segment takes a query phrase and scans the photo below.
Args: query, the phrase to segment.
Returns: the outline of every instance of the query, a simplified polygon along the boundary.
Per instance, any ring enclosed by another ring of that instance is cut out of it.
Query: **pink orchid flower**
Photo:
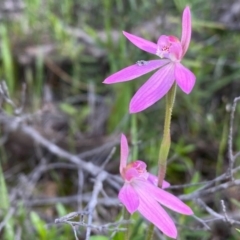
[[[149,79],[135,94],[131,100],[129,109],[130,113],[134,113],[142,111],[154,104],[166,94],[170,89],[175,81],[182,91],[188,94],[192,91],[196,79],[194,74],[180,63],[188,49],[191,37],[191,16],[190,7],[185,7],[182,18],[182,33],[181,42],[176,36],[171,36],[161,35],[158,40],[157,44],[123,31],[124,36],[140,49],[163,58],[162,60],[139,61],[135,64],[127,67],[106,78],[103,83],[108,84],[129,81],[134,79],[156,69],[161,68],[152,75]]]
[[[131,214],[137,210],[148,220],[161,230],[164,234],[170,237],[175,239],[177,236],[177,230],[175,225],[173,221],[167,213],[160,204],[177,212],[182,214],[189,215],[193,214],[192,210],[178,198],[162,189],[157,187],[157,177],[147,172],[146,165],[143,161],[139,160],[127,164],[128,154],[129,154],[128,143],[126,137],[122,133],[121,140],[121,146],[120,173],[125,182],[119,193],[118,198],[126,208]],[[163,188],[167,188],[170,184],[164,180],[163,184]]]

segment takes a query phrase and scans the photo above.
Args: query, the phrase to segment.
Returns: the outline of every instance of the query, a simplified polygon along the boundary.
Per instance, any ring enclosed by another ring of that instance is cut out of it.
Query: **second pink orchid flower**
[[[179,41],[177,37],[163,35],[159,37],[157,44],[144,39],[126,32],[123,32],[126,38],[139,48],[145,51],[165,59],[157,60],[139,61],[135,64],[125,68],[117,72],[105,79],[103,83],[110,84],[132,80],[149,72],[161,68],[152,75],[149,79],[135,94],[131,100],[129,109],[130,113],[134,113],[142,111],[154,104],[166,94],[170,89],[175,81],[180,88],[187,94],[191,92],[195,82],[195,75],[187,68],[180,63],[188,49],[191,37],[191,15],[190,8],[186,7],[183,12],[182,23],[182,32],[181,41]]]
[[[121,176],[124,180],[124,184],[120,191],[118,196],[119,200],[123,203],[126,208],[131,214],[136,211],[139,211],[145,218],[151,222],[157,227],[166,235],[172,238],[177,238],[177,230],[175,225],[173,221],[161,205],[169,208],[174,211],[187,215],[193,214],[192,210],[178,198],[162,189],[157,187],[158,178],[146,171],[146,165],[143,161],[139,160],[127,164],[127,161],[129,152],[128,145],[126,137],[122,133],[121,140],[121,148],[120,171]],[[170,184],[164,180],[163,184],[163,188],[167,188]]]

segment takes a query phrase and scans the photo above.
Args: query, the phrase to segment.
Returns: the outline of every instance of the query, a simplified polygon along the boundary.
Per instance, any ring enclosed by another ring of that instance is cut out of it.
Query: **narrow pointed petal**
[[[153,198],[161,204],[176,212],[187,215],[191,215],[194,213],[193,212],[189,206],[188,206],[184,203],[178,198],[171,194],[149,183],[148,181],[138,178],[138,179],[134,181],[134,185],[133,186],[136,191],[138,194],[140,196],[148,191],[149,195],[148,193],[149,198]]]
[[[131,214],[136,211],[139,205],[139,198],[136,192],[133,188],[129,183],[125,183],[123,187],[121,189],[118,196],[119,199]]]
[[[153,199],[145,192],[146,193],[141,196],[140,197],[140,203],[138,209],[138,210],[147,220],[151,222],[158,228],[166,235],[170,237],[175,239],[177,236],[177,230],[175,225],[173,221],[164,209]]]
[[[129,153],[129,151],[127,139],[125,135],[123,134],[121,135],[120,152],[120,172],[123,177],[123,170],[126,166],[127,165],[127,161]]]
[[[128,33],[124,31],[123,32],[124,36],[136,46],[142,50],[143,50],[150,53],[155,54],[156,54],[157,50],[157,44],[156,44],[152,42],[139,37],[132,34]]]
[[[192,90],[195,84],[196,77],[195,76],[190,70],[182,65],[183,64],[177,63],[175,66],[175,78],[178,85],[182,90],[184,92],[187,94],[189,94]]]
[[[158,182],[158,177],[154,175],[149,173],[149,175],[147,179],[149,182],[156,186],[157,186]],[[168,182],[164,180],[163,183],[162,189],[163,188],[164,189],[169,187],[170,186],[170,182],[169,184]]]
[[[190,9],[188,6],[184,9],[182,19],[182,31],[181,42],[183,50],[182,57],[184,56],[189,46],[191,38],[192,25],[191,22],[191,14]]]
[[[136,64],[129,66],[113,74],[107,78],[105,79],[103,83],[108,84],[110,84],[132,80],[147,73],[152,71],[165,65],[170,61],[165,59],[164,59],[162,60],[156,60],[146,61],[146,63],[145,64],[140,66],[136,63]]]
[[[173,84],[174,80],[174,65],[170,63],[163,67],[150,77],[150,79],[143,85],[140,88],[135,94],[131,100],[130,105],[130,110],[129,108],[130,113],[136,113],[144,110],[149,107],[155,103],[165,95],[169,90]]]

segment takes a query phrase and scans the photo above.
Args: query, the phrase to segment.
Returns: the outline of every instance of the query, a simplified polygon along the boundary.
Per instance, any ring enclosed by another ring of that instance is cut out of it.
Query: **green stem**
[[[166,104],[165,117],[163,134],[163,138],[160,146],[159,155],[159,163],[158,182],[158,186],[161,187],[164,179],[165,177],[167,162],[168,155],[171,143],[170,129],[172,112],[174,104],[176,92],[176,84],[175,82],[169,91],[166,96]],[[151,223],[148,228],[148,231],[146,240],[152,240],[154,232],[154,225]]]
[[[152,240],[153,239],[154,229],[154,225],[151,223],[148,228],[148,231],[146,240]]]
[[[165,117],[163,134],[163,138],[160,146],[159,155],[159,162],[158,181],[158,186],[161,187],[164,179],[165,177],[167,162],[168,155],[171,143],[170,128],[171,124],[171,120],[172,112],[174,104],[176,92],[176,84],[175,82],[169,91],[166,96],[166,102]]]
[[[124,233],[124,240],[129,240],[130,235],[130,231],[129,226],[131,224],[127,224],[124,226],[126,229],[126,231]],[[131,216],[130,214],[124,206],[123,212],[124,220],[129,220]]]
[[[224,120],[224,123],[223,128],[221,140],[220,142],[218,154],[216,168],[216,177],[220,175],[221,173],[221,169],[223,168],[224,160],[224,154],[226,150],[227,145],[228,133],[228,119],[229,121],[227,114]],[[221,193],[217,191],[216,190],[214,197],[214,201],[217,205],[220,200]],[[216,181],[215,184],[215,186],[218,186],[220,182],[221,181]]]
[[[132,158],[134,161],[138,159],[138,141],[137,124],[137,114],[133,114],[132,116],[131,114],[131,137],[133,145],[132,152]]]

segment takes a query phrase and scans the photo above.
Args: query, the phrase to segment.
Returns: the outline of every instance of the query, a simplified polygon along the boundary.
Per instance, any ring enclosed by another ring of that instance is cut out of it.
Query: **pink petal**
[[[148,179],[147,180],[154,185],[157,186],[158,182],[158,177],[154,175],[149,173]],[[163,183],[162,189],[163,188],[164,189],[169,187],[170,186],[170,182],[169,184],[168,182],[164,180]]]
[[[162,35],[158,38],[157,45],[157,46],[161,48],[161,47],[168,46],[169,46],[169,41],[170,43],[169,36],[167,35]]]
[[[172,61],[181,60],[182,56],[182,46],[180,42],[177,42],[173,43],[169,49],[170,54],[169,56]]]
[[[170,187],[170,183],[164,180],[163,181],[162,188],[165,189],[169,187]]]
[[[175,78],[178,85],[182,90],[183,91],[187,94],[189,94],[192,90],[195,84],[196,77],[195,76],[189,69],[185,67],[181,64],[180,63],[176,63],[175,68]]]
[[[147,220],[151,222],[157,227],[166,235],[172,238],[176,238],[177,236],[177,230],[175,225],[173,221],[164,209],[152,198],[145,192],[146,193],[139,195],[140,200],[140,204],[139,205],[138,210]]]
[[[133,186],[139,196],[147,192],[149,193],[148,196],[149,198],[153,198],[161,204],[167,207],[172,210],[182,214],[189,215],[193,214],[193,212],[190,207],[189,207],[179,199],[173,195],[159,188],[140,178],[139,178],[135,180],[134,179],[134,184]]]
[[[128,33],[124,31],[123,32],[124,36],[136,46],[142,50],[143,50],[150,53],[155,54],[156,54],[157,50],[157,44],[156,44],[152,42],[139,37],[132,34]]]
[[[123,187],[120,190],[118,197],[119,199],[131,214],[136,211],[139,205],[139,199],[138,195],[134,189],[129,183],[125,183]]]
[[[157,60],[145,61],[145,64],[140,66],[137,63],[133,65],[127,67],[113,74],[107,78],[105,79],[103,83],[108,84],[110,84],[132,80],[136,78],[154,70],[163,66],[164,65],[165,65],[170,61],[165,59],[163,60]]]
[[[130,113],[134,113],[142,111],[152,105],[164,96],[169,90],[173,84],[174,80],[174,65],[170,63],[163,67],[151,76],[149,80],[143,85],[140,88],[135,94],[131,100],[130,105],[130,110],[129,108]]]
[[[191,14],[190,9],[188,6],[184,9],[182,17],[182,33],[181,42],[183,50],[182,57],[184,56],[189,46],[191,38]]]
[[[123,174],[123,169],[126,167],[127,163],[128,156],[129,152],[128,144],[126,136],[123,133],[121,136],[120,153],[120,172],[123,177],[124,177]]]

